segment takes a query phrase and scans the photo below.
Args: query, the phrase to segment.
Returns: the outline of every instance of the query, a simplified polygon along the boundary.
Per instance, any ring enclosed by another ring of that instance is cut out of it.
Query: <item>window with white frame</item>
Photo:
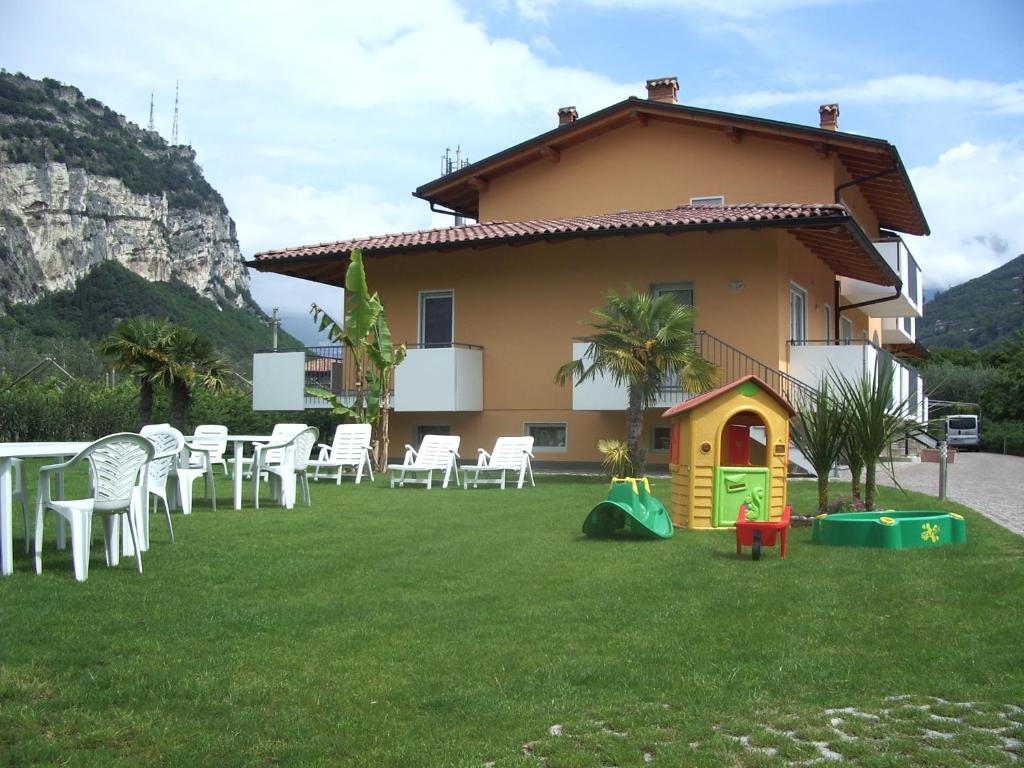
[[[554,423],[537,422],[524,424],[524,434],[534,438],[534,451],[547,452],[564,452],[567,448],[567,426],[566,422]]]
[[[420,344],[425,347],[450,347],[453,340],[453,318],[454,302],[453,291],[429,291],[420,293],[419,322],[419,334]]]
[[[719,195],[717,196],[710,196],[690,197],[690,205],[717,206],[724,206],[724,195]]]
[[[825,303],[823,307],[824,333],[823,338],[826,342],[831,343],[834,335],[833,324],[833,318],[832,307]]]
[[[651,430],[651,447],[650,449],[652,453],[668,453],[670,449],[671,432],[671,428],[667,426],[654,426]]]
[[[853,336],[853,321],[845,316],[840,319],[840,335],[842,343],[848,345],[852,342]]]
[[[807,291],[794,283],[790,283],[790,340],[796,344],[803,343],[807,338]]]

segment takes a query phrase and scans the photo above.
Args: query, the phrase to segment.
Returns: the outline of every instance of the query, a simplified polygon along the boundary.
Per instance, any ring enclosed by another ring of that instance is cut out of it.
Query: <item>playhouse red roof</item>
[[[751,380],[761,387],[766,393],[770,395],[784,407],[791,417],[796,416],[796,411],[788,401],[758,377],[751,374],[677,404],[671,407],[662,414],[662,418],[668,418],[696,407],[717,397]]]

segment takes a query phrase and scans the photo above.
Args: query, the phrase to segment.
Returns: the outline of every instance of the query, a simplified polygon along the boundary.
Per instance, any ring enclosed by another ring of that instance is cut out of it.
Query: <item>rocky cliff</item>
[[[205,180],[190,147],[168,145],[156,132],[143,130],[95,100],[85,98],[78,89],[49,79],[37,80],[0,71],[0,314],[5,303],[31,303],[47,292],[71,288],[97,263],[115,261],[150,281],[167,281],[174,276],[222,306],[233,305],[260,312],[251,299],[234,225],[219,194]]]
[[[226,213],[215,208],[170,208],[166,194],[137,194],[118,179],[94,175],[61,163],[4,163],[0,165],[0,293],[13,303],[33,302],[46,292],[71,288],[98,262],[113,260],[150,281],[165,281],[175,276],[201,294],[219,302],[242,306],[248,302],[248,281],[233,222]]]

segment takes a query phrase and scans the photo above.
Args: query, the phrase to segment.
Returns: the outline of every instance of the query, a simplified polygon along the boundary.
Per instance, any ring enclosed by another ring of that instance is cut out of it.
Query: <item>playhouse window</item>
[[[720,465],[736,467],[749,466],[768,466],[766,425],[759,415],[745,410],[730,418],[723,428],[721,443]]]

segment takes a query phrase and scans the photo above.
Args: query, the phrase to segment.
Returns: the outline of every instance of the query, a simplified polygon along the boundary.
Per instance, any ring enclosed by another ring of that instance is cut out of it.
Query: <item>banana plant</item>
[[[387,460],[390,395],[395,369],[406,358],[406,346],[394,344],[384,308],[378,294],[369,292],[361,252],[355,249],[352,253],[345,280],[346,301],[347,309],[344,326],[339,325],[324,309],[313,303],[311,312],[321,331],[326,332],[330,341],[344,346],[354,367],[355,381],[355,396],[352,406],[345,405],[337,395],[319,388],[307,388],[306,393],[327,400],[335,414],[357,422],[371,424],[373,428],[373,451],[378,467],[383,468]]]

